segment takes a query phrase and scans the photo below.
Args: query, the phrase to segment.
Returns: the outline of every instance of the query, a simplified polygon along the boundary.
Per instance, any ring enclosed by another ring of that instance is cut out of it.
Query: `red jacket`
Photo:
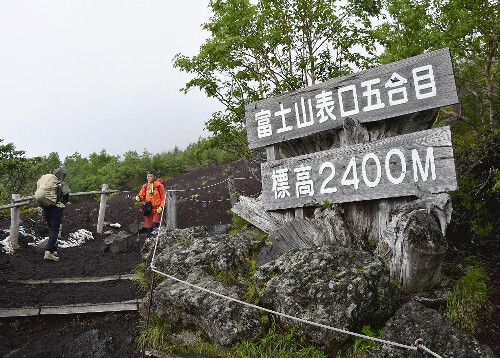
[[[143,185],[138,195],[141,200],[147,202],[152,202],[153,210],[160,206],[164,208],[166,200],[165,189],[163,185],[159,180],[156,180],[152,183],[147,183]],[[153,188],[150,186],[153,185]]]

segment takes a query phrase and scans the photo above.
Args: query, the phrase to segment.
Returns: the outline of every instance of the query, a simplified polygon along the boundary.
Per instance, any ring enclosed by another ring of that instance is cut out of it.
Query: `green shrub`
[[[493,237],[500,233],[499,223],[500,219],[500,181],[499,167],[500,163],[500,130],[495,133],[488,133],[484,132],[477,135],[470,133],[460,136],[454,136],[454,147],[458,181],[458,190],[451,193],[453,208],[452,220],[448,232],[448,237],[463,238],[469,238],[473,236],[480,238]]]
[[[481,266],[476,265],[469,268],[465,276],[457,281],[452,293],[448,296],[446,312],[446,316],[456,325],[460,328],[470,333],[474,333],[481,318],[482,314],[487,306],[488,296],[487,287],[488,277],[485,269]]]

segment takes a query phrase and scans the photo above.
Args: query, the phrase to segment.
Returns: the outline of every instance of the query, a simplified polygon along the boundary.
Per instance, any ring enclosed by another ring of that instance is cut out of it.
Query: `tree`
[[[175,60],[175,67],[194,76],[185,86],[184,91],[196,87],[204,91],[210,97],[216,98],[224,105],[225,110],[214,113],[206,123],[207,129],[212,132],[222,146],[229,146],[241,153],[247,151],[246,136],[244,132],[244,105],[269,96],[291,91],[334,77],[349,73],[354,69],[365,68],[374,63],[374,42],[370,34],[371,18],[379,13],[382,4],[376,0],[332,1],[328,0],[262,0],[255,6],[250,4],[248,0],[211,0],[210,5],[213,15],[209,22],[202,26],[212,35],[201,47],[197,55],[190,57],[178,54]]]
[[[24,156],[25,152],[21,150],[16,150],[13,143],[2,144],[4,140],[0,138],[0,196],[3,201],[10,201],[12,193],[19,193],[23,185],[23,179],[24,171],[28,166],[28,159]]]
[[[499,128],[499,108],[500,102],[499,93],[500,75],[498,59],[499,49],[500,19],[498,1],[487,0],[387,0],[387,10],[391,18],[379,27],[374,33],[378,39],[385,47],[385,51],[381,58],[382,62],[390,62],[422,53],[426,51],[446,47],[450,48],[455,69],[455,73],[462,109],[446,110],[443,117],[448,117],[450,123],[465,123],[467,129],[479,130],[484,129],[495,130]]]

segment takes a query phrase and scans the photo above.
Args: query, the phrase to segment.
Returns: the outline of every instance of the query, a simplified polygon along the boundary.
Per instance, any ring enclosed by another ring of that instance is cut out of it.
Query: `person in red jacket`
[[[166,198],[164,185],[161,181],[157,179],[154,171],[151,170],[147,172],[147,183],[143,185],[139,193],[135,198],[137,202],[143,202],[144,226],[147,230],[147,237],[150,237],[155,229],[160,225],[162,212],[164,210]]]

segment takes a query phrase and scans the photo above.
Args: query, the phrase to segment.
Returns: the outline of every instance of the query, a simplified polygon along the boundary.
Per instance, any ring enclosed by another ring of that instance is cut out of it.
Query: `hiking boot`
[[[45,251],[44,258],[44,260],[55,261],[59,261],[59,257],[58,257],[49,251]]]

